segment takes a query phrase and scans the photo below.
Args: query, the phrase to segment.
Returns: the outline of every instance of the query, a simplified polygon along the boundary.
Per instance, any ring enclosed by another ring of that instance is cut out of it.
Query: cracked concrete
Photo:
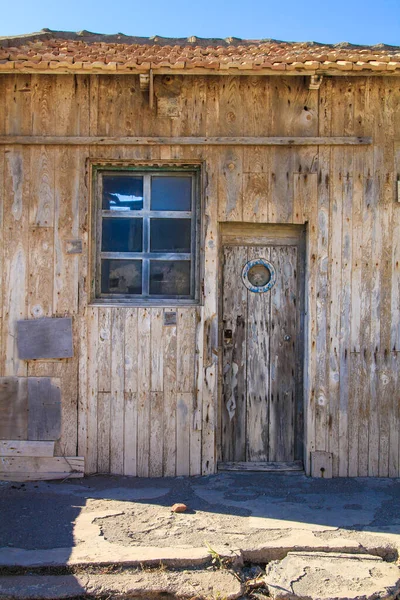
[[[371,555],[393,561],[397,559],[400,544],[398,503],[400,480],[351,479],[311,480],[300,474],[227,473],[205,478],[137,479],[122,477],[90,477],[78,482],[48,482],[20,484],[0,483],[0,567],[9,568],[59,567],[109,565],[164,565],[169,568],[204,568],[210,561],[209,547],[239,564],[245,561],[264,563],[285,558],[292,551],[303,551]],[[186,513],[172,513],[170,509],[175,502],[183,502],[189,507]]]

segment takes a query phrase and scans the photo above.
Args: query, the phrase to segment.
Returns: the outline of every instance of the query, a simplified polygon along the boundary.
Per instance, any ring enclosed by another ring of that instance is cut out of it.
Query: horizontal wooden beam
[[[243,136],[235,137],[115,137],[93,136],[88,137],[66,136],[0,136],[0,145],[37,145],[84,146],[88,145],[103,146],[143,146],[172,145],[233,146],[321,146],[368,145],[372,143],[372,138],[355,136],[339,137],[250,137]]]

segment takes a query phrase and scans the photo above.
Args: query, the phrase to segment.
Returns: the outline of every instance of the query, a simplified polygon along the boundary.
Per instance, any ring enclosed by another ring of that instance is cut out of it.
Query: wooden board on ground
[[[72,328],[72,318],[43,318],[41,319],[24,320],[17,322],[17,342],[19,358],[25,360],[42,359],[68,358],[73,357]]]
[[[287,462],[228,462],[218,463],[218,471],[257,471],[270,472],[293,471],[303,471],[303,465],[302,461],[291,461]]]
[[[22,456],[25,457],[54,457],[54,451],[55,441],[34,441],[12,440],[0,441],[0,457]]]
[[[19,457],[4,457],[0,458],[0,480],[13,481],[43,480],[71,478],[83,477],[84,469],[84,457]]]

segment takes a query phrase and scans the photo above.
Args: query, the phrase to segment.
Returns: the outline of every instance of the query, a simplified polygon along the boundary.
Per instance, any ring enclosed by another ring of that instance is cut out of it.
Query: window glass
[[[191,191],[192,181],[191,177],[171,177],[165,176],[161,177],[153,176],[151,180],[151,209],[160,211],[164,210],[169,211],[191,211]]]
[[[191,241],[191,219],[166,219],[152,218],[150,221],[150,252],[179,252],[190,253]]]
[[[154,260],[150,262],[150,294],[154,295],[173,296],[179,295],[186,296],[190,295],[190,261],[156,261]]]
[[[103,218],[102,225],[102,244],[101,249],[105,252],[141,252],[143,247],[142,239],[143,235],[143,226],[142,219],[131,218],[127,219],[121,218]]]
[[[103,259],[101,262],[101,293],[126,294],[142,294],[142,262],[139,260],[129,260]]]
[[[121,176],[105,175],[103,178],[103,191],[102,206],[103,210],[128,211],[143,209],[143,177],[128,175]]]

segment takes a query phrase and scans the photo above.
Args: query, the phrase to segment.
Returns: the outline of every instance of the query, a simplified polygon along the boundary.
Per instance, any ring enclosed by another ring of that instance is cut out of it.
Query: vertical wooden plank
[[[4,178],[5,154],[3,147],[0,151],[0,376],[4,375],[3,347],[4,349],[3,340],[3,292],[4,270],[4,229],[3,231],[4,223],[4,206],[5,202],[4,193]],[[3,90],[4,92],[4,85]]]
[[[112,474],[123,474],[124,456],[124,348],[125,344],[124,335],[124,308],[112,308],[111,359],[111,405],[110,409],[111,413],[110,422],[110,470]]]
[[[346,166],[344,176],[343,187],[342,238],[342,268],[340,322],[340,386],[339,409],[339,476],[346,477],[348,474],[349,452],[348,425],[348,415],[350,379],[351,323],[351,279],[352,257],[352,212],[353,190],[353,179],[350,174],[349,167],[348,151],[344,153]]]
[[[111,410],[111,406],[112,400],[111,393],[99,391],[98,396],[97,410],[98,424],[97,438],[98,446],[98,473],[103,474],[110,474],[110,432]]]
[[[163,392],[151,392],[150,397],[150,445],[149,468],[149,477],[162,477],[163,473]],[[189,451],[187,457],[189,461]]]
[[[247,290],[241,280],[242,269],[248,259],[248,252],[247,247],[235,246],[225,246],[224,250],[223,285],[223,312],[222,316],[223,360],[222,368],[223,374],[223,397],[221,409],[221,458],[223,462],[246,460],[246,403],[248,402],[246,386],[246,345],[248,316],[247,301]],[[260,337],[260,343],[264,343]]]
[[[137,468],[137,472],[138,476],[145,477],[149,476],[150,436],[150,395],[151,373],[150,358],[151,339],[150,335],[151,319],[151,314],[149,309],[141,308],[138,311],[138,430],[137,437],[138,441]]]
[[[239,221],[243,220],[243,149],[236,147],[221,147],[219,156],[220,160],[219,168],[220,174],[219,180],[218,199],[219,213],[218,217],[220,221]]]
[[[32,226],[43,227],[54,227],[54,222],[55,205],[54,190],[55,164],[54,157],[55,154],[54,149],[48,146],[34,146],[31,150],[31,192],[29,210],[29,221]]]
[[[210,149],[207,159],[207,187],[203,181],[205,191],[204,206],[204,222],[205,226],[204,233],[204,302],[203,321],[204,331],[203,335],[204,349],[203,363],[204,375],[202,391],[202,474],[206,475],[214,472],[216,467],[216,437],[218,389],[218,303],[217,299],[218,277],[218,204],[219,200],[218,193],[218,173],[215,168],[218,160],[218,150]]]
[[[81,171],[84,167],[85,156],[82,150],[67,148],[60,148],[55,151],[54,237],[54,276],[53,309],[55,315],[76,314],[78,310],[79,255],[66,253],[68,240],[79,238],[80,177]]]
[[[138,419],[137,400],[137,394],[132,392],[125,392],[124,437],[124,475],[133,476],[137,476],[137,423]]]
[[[163,392],[163,351],[162,342],[163,320],[163,312],[162,308],[155,308],[151,310],[151,387],[151,391],[156,392]]]
[[[30,164],[30,152],[29,148],[17,149],[6,148],[5,157],[4,186],[4,221],[3,225],[4,237],[4,266],[3,305],[2,317],[3,321],[3,369],[4,375],[26,376],[27,370],[27,362],[19,360],[16,342],[16,321],[27,317],[28,260],[29,255],[28,244],[28,204],[30,184],[29,176]]]
[[[112,365],[111,355],[112,339],[112,317],[115,309],[107,308],[98,308],[98,342],[97,346],[98,376],[98,392],[111,392],[111,373],[115,365]]]
[[[177,355],[178,359],[177,380],[177,392],[188,392],[193,393],[194,387],[195,361],[195,310],[192,308],[185,308],[177,310]]]
[[[203,380],[203,358],[204,338],[203,315],[203,307],[197,307],[195,313],[195,323],[196,327],[195,334],[195,388],[193,398],[193,416],[191,425],[190,450],[190,475],[201,475],[201,448],[202,426],[202,395],[201,395]]]
[[[265,172],[257,173],[244,173],[243,178],[243,221],[250,222],[268,222],[268,201],[270,197],[270,174]],[[246,148],[244,151],[245,154],[250,151]]]
[[[176,420],[177,438],[176,473],[177,476],[190,476],[190,415],[192,403],[192,393],[182,393],[178,392],[177,397]]]
[[[332,181],[330,215],[330,222],[336,225],[331,228],[329,277],[330,285],[330,301],[329,322],[330,329],[329,352],[329,390],[328,449],[333,455],[333,476],[337,476],[339,467],[338,459],[339,453],[339,407],[340,385],[340,323],[342,259],[341,253],[342,227],[343,183],[342,174],[342,150],[333,149],[331,154],[332,166]]]
[[[246,367],[243,371],[243,384],[246,416],[245,420],[246,454],[245,460],[252,461],[269,461],[270,435],[269,419],[270,415],[270,402],[277,399],[271,397],[269,368],[270,364],[271,308],[271,296],[270,292],[262,293],[254,293],[247,291],[247,305],[245,313],[246,325],[245,340],[247,344],[244,354]],[[270,259],[270,248],[254,248],[248,249],[248,260],[259,258]],[[240,286],[242,281],[236,276],[232,285]],[[280,265],[274,264],[278,269]]]
[[[98,381],[97,346],[98,336],[98,309],[91,306],[88,310],[88,327],[87,350],[88,373],[87,378],[87,407],[83,407],[87,409],[87,423],[86,427],[87,437],[85,457],[85,467],[86,473],[96,473],[98,465],[97,459],[98,439],[97,441],[98,421],[97,409]],[[86,393],[82,389],[81,392]]]
[[[125,392],[124,441],[124,475],[137,476],[137,427],[138,413],[137,402],[138,398],[137,394],[138,386],[138,309],[134,308],[130,308],[125,311],[125,346],[124,350],[125,362],[125,375],[124,388]]]
[[[297,247],[281,247],[277,246],[271,249],[271,262],[276,267],[277,280],[271,291],[270,344],[270,432],[270,453],[269,460],[276,461],[289,461],[294,459],[294,447],[296,396],[296,357],[298,352],[297,343],[298,312],[297,307],[299,305],[297,277]]]
[[[53,228],[37,227],[31,227],[29,231],[29,284],[28,307],[28,314],[30,318],[45,317],[49,317],[53,316],[53,272],[54,250],[53,242],[54,238],[54,232]]]
[[[389,477],[399,477],[400,471],[400,458],[399,443],[400,433],[399,429],[400,413],[400,391],[399,384],[400,362],[400,354],[394,351],[391,355],[391,367],[392,389],[392,405],[390,421],[389,425],[390,429],[389,433],[390,437],[389,458],[389,463],[388,467],[389,473]]]
[[[128,308],[125,313],[125,349],[124,353],[125,357],[125,392],[137,392],[138,388],[137,384],[138,380],[138,309],[134,308]]]
[[[164,411],[163,458],[163,472],[164,476],[175,476],[176,472],[176,441],[177,437],[176,424],[176,392],[177,370],[177,329],[175,325],[163,327],[163,347],[164,357],[163,362],[164,366],[163,377],[164,399]],[[167,311],[171,309],[163,309]]]

